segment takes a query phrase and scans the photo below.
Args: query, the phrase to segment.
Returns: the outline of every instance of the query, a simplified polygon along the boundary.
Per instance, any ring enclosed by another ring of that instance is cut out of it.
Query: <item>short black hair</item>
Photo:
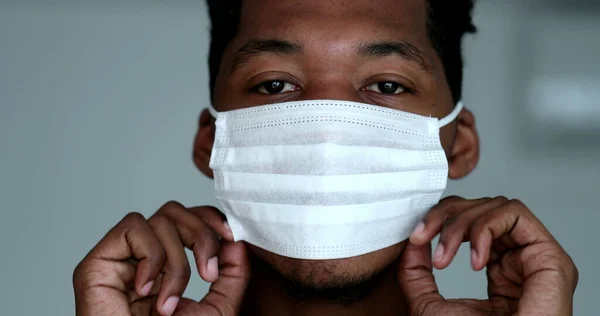
[[[427,28],[430,40],[441,60],[454,102],[461,100],[462,96],[463,69],[464,65],[462,51],[462,38],[467,33],[476,33],[476,28],[473,23],[472,14],[475,0],[428,0],[428,15]],[[238,33],[241,14],[242,0],[207,0],[211,22],[211,41],[209,55],[210,85],[211,101],[214,96],[214,90],[217,76],[226,47]]]

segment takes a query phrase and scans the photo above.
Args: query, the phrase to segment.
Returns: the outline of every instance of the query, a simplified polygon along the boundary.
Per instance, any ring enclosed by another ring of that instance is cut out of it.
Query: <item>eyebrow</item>
[[[359,47],[359,54],[365,57],[373,58],[378,57],[397,56],[407,60],[415,62],[424,70],[428,72],[432,72],[432,68],[424,55],[419,48],[408,42],[400,41],[402,42],[382,42],[363,44]]]
[[[289,55],[300,54],[303,50],[301,45],[284,40],[271,39],[267,40],[250,40],[238,49],[234,63],[233,69],[235,69],[247,62],[257,55],[264,53],[272,53],[284,55]]]
[[[397,56],[416,63],[423,71],[431,72],[432,68],[424,55],[418,47],[408,42],[403,41],[397,42],[388,41],[384,42],[368,43],[360,45],[358,50],[359,54],[365,57],[372,58],[392,56]],[[238,49],[234,62],[232,72],[242,65],[258,55],[265,53],[273,53],[283,55],[293,55],[302,53],[303,49],[301,45],[290,41],[275,39],[259,40],[255,39],[247,42]]]

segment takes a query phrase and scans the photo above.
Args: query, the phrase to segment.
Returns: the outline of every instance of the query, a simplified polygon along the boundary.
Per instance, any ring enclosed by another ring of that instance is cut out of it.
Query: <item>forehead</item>
[[[426,0],[245,0],[243,3],[238,38],[243,40],[249,38],[279,38],[291,40],[298,42],[308,42],[317,43],[321,42],[344,41],[402,40],[411,42],[419,46],[424,46],[428,45],[426,25],[427,17]]]

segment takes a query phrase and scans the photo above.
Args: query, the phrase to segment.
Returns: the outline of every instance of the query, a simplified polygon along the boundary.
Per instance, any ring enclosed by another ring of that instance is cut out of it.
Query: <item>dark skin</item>
[[[503,197],[468,200],[452,196],[443,200],[430,212],[408,241],[368,254],[347,259],[314,261],[285,258],[242,242],[235,243],[223,215],[213,207],[185,207],[175,202],[167,203],[148,219],[138,214],[129,214],[107,234],[75,269],[74,278],[77,315],[236,315],[240,313],[258,315],[513,315],[571,315],[573,294],[577,283],[577,271],[570,257],[524,204]],[[215,90],[214,106],[221,111],[294,100],[335,99],[369,103],[428,116],[443,117],[451,111],[453,102],[440,60],[427,37],[425,1],[376,0],[292,1],[253,0],[244,4],[239,33],[225,52]],[[433,267],[441,269],[449,266],[461,242],[471,242],[473,270],[487,268],[489,300],[444,300],[438,292],[432,272]],[[479,158],[479,144],[473,114],[465,108],[454,123],[441,129],[441,141],[449,162],[449,178],[456,179],[466,176],[474,169]],[[322,299],[295,301],[286,293],[285,282],[291,280],[316,288],[330,286],[345,287],[339,282],[349,275],[359,275],[370,281],[371,291],[361,300],[345,305]],[[213,176],[208,166],[214,134],[214,119],[205,111],[201,114],[194,146],[194,160],[198,168],[208,176]],[[181,297],[191,273],[183,247],[193,250],[200,277],[212,283],[209,293],[199,302]],[[431,240],[440,233],[440,244],[432,257]]]

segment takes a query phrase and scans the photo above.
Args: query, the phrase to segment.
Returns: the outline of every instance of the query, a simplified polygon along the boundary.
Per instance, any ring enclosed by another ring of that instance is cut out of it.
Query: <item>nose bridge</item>
[[[333,80],[320,80],[305,87],[304,88],[300,97],[299,100],[321,100],[325,99],[350,101],[357,102],[363,102],[357,90],[353,86],[350,80],[345,81]]]

